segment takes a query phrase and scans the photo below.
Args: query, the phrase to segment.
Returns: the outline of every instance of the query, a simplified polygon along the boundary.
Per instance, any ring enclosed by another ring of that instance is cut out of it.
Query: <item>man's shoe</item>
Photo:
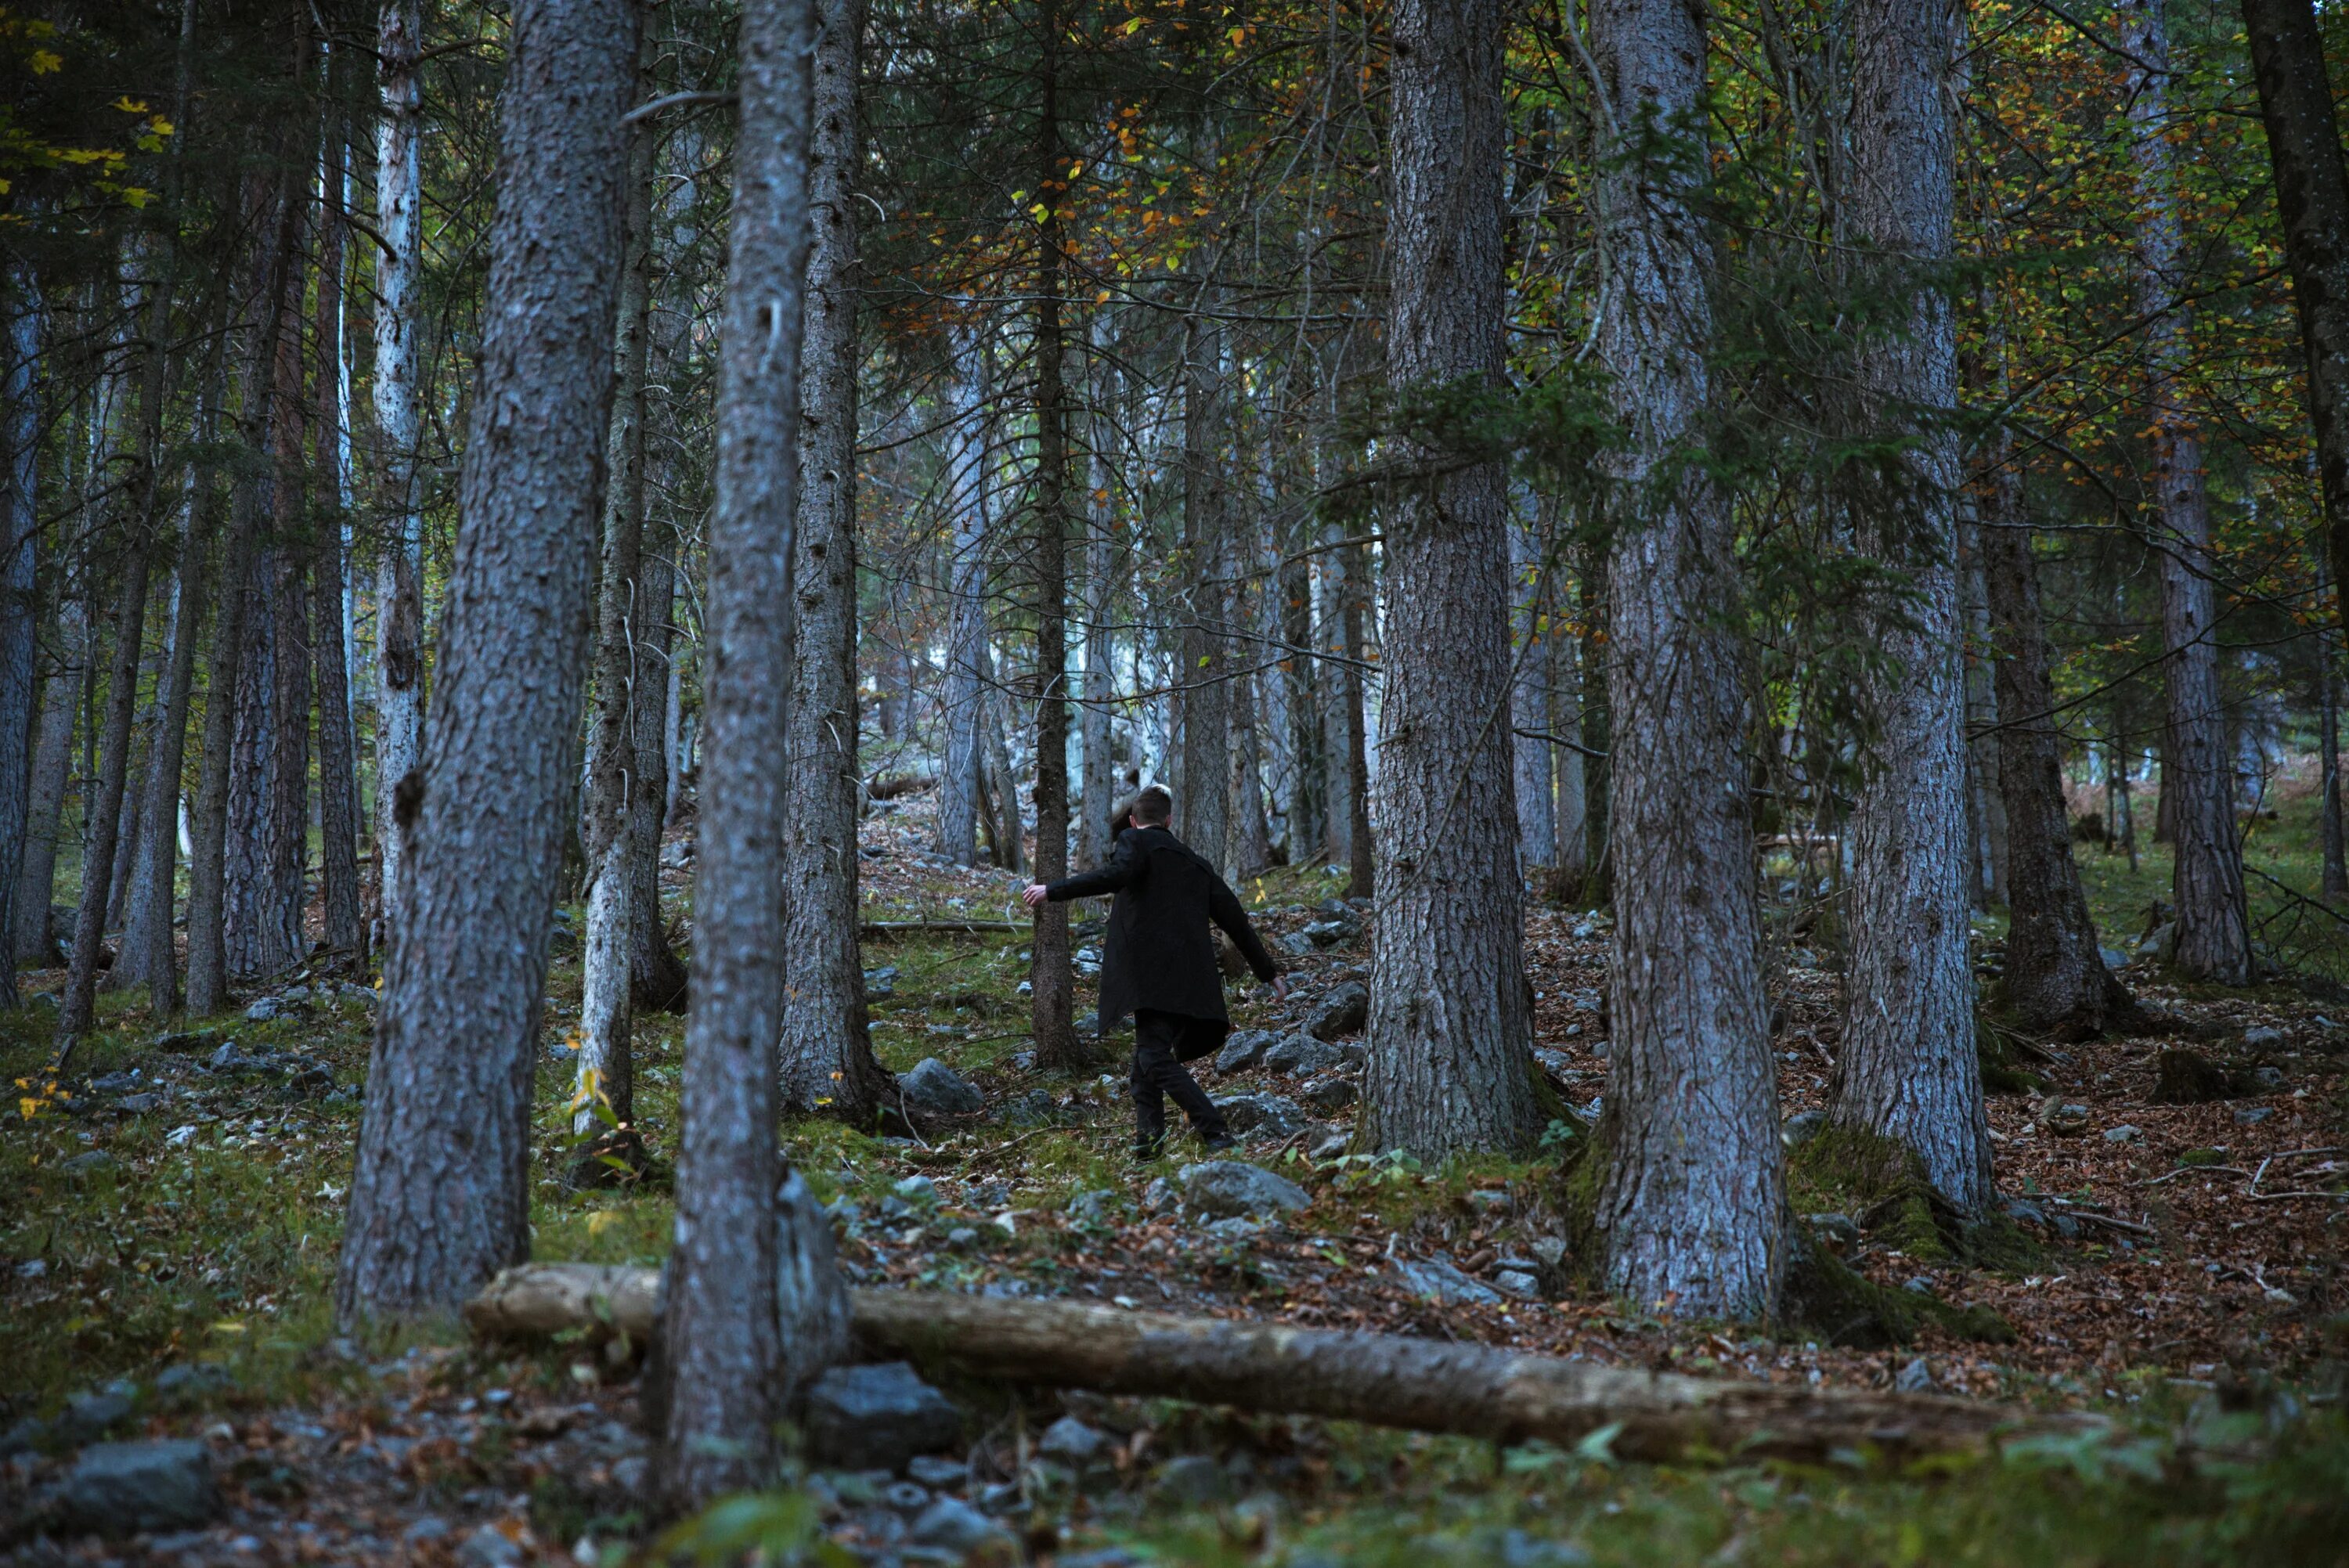
[[[1146,1164],[1154,1162],[1163,1156],[1166,1140],[1162,1137],[1138,1139],[1133,1148],[1133,1156],[1137,1163]]]
[[[1205,1148],[1210,1152],[1220,1153],[1234,1150],[1239,1148],[1238,1140],[1227,1132],[1204,1136]]]

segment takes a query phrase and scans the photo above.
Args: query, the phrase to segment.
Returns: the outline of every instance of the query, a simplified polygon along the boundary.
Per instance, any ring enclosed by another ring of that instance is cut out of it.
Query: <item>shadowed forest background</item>
[[[0,8],[0,1553],[23,1563],[2341,1563],[2348,1539],[2349,893],[2340,765],[2349,579],[2349,191],[2333,84],[2349,80],[2349,17],[2312,0],[128,0]],[[1109,906],[1019,898],[1112,856],[1112,803],[1155,781],[1288,975],[1278,996],[1226,952],[1233,1032],[1194,1068],[1242,1143],[1132,1152],[1126,1037],[1098,1016]]]

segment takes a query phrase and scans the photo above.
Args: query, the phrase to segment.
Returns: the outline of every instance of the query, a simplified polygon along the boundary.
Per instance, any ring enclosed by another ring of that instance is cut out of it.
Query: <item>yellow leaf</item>
[[[111,107],[127,113],[144,114],[150,112],[146,103],[134,101],[125,95],[119,98]]]
[[[27,1120],[35,1119],[41,1108],[41,1101],[29,1098],[20,1098],[19,1104],[21,1116]]]
[[[618,1222],[619,1217],[614,1211],[595,1211],[588,1215],[587,1228],[590,1238],[597,1238]]]
[[[225,1319],[217,1321],[212,1326],[212,1332],[232,1335],[243,1335],[247,1331],[245,1324],[242,1320]]]
[[[40,75],[54,72],[62,68],[64,62],[61,57],[48,50],[36,49],[31,54],[28,64],[33,75]]]
[[[1230,28],[1227,36],[1230,43],[1236,48],[1242,46],[1246,39],[1247,30],[1245,26],[1235,26]]]

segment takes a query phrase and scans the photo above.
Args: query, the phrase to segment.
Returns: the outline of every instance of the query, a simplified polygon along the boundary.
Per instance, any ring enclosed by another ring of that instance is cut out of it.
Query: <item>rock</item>
[[[1557,1271],[1564,1266],[1569,1249],[1564,1238],[1554,1235],[1540,1235],[1533,1238],[1527,1244],[1526,1250],[1544,1269]]]
[[[167,1147],[182,1148],[191,1145],[198,1132],[198,1128],[193,1124],[183,1124],[168,1134],[165,1140]]]
[[[65,1408],[53,1424],[58,1439],[69,1445],[94,1441],[132,1414],[135,1405],[135,1388],[126,1384],[74,1394],[67,1398]]]
[[[1303,1102],[1314,1111],[1327,1116],[1356,1103],[1359,1099],[1359,1087],[1352,1079],[1332,1077],[1309,1084],[1302,1092]]]
[[[1336,1047],[1309,1034],[1297,1034],[1281,1038],[1263,1054],[1262,1062],[1267,1068],[1288,1075],[1307,1076],[1336,1066],[1342,1058]]]
[[[1063,1416],[1048,1428],[1039,1441],[1036,1451],[1049,1458],[1058,1460],[1080,1470],[1103,1457],[1112,1444],[1108,1435],[1071,1416]]]
[[[2130,1124],[2122,1124],[2107,1130],[2102,1135],[2106,1142],[2117,1144],[2141,1141],[2144,1136],[2141,1129]]]
[[[94,1444],[83,1452],[63,1481],[57,1497],[65,1517],[77,1529],[119,1536],[195,1527],[210,1522],[222,1508],[205,1445],[193,1439]]]
[[[1492,1305],[1504,1299],[1496,1290],[1467,1275],[1446,1259],[1421,1261],[1396,1259],[1394,1268],[1403,1284],[1414,1294],[1444,1305]]]
[[[1314,1038],[1325,1041],[1361,1031],[1367,1024],[1370,996],[1366,985],[1350,981],[1332,988],[1315,1002],[1308,1015],[1304,1028]]]
[[[1928,1364],[1923,1357],[1915,1357],[1909,1362],[1895,1375],[1894,1385],[1896,1391],[1907,1394],[1932,1393],[1936,1385]]]
[[[2272,1109],[2268,1107],[2249,1107],[2237,1109],[2234,1114],[2234,1119],[2240,1125],[2255,1125],[2271,1118],[2273,1114]]]
[[[263,997],[251,1004],[243,1015],[246,1021],[258,1023],[273,1021],[280,1017],[285,1010],[280,1001],[273,997]]]
[[[1826,1123],[1826,1113],[1821,1110],[1807,1110],[1785,1119],[1782,1126],[1782,1142],[1789,1150],[1799,1148],[1824,1129]]]
[[[2173,920],[2158,926],[2137,944],[2136,953],[2139,958],[2152,958],[2166,963],[2170,961],[2174,954],[2177,937],[2177,923]]]
[[[907,1462],[906,1472],[912,1480],[925,1486],[941,1490],[964,1486],[968,1481],[968,1468],[966,1462],[930,1455],[916,1455]]]
[[[866,998],[870,1000],[886,999],[894,996],[894,987],[900,970],[895,965],[886,965],[862,972]]]
[[[1054,1098],[1049,1091],[1040,1088],[1028,1090],[999,1106],[991,1119],[999,1124],[1022,1128],[1044,1125],[1052,1120],[1059,1108]]]
[[[1505,1295],[1522,1300],[1532,1301],[1541,1299],[1542,1295],[1538,1274],[1532,1272],[1505,1268],[1495,1272],[1492,1282],[1495,1287]]]
[[[932,1500],[929,1488],[914,1480],[888,1482],[880,1489],[880,1501],[885,1505],[901,1512],[915,1512],[926,1507]]]
[[[1816,1237],[1835,1248],[1857,1244],[1860,1239],[1860,1227],[1851,1216],[1838,1212],[1825,1212],[1805,1216]]]
[[[2247,1047],[2256,1050],[2280,1048],[2285,1044],[2284,1037],[2280,1030],[2268,1026],[2257,1026],[2245,1030],[2242,1042]]]
[[[1106,1188],[1081,1192],[1070,1201],[1065,1211],[1070,1218],[1081,1223],[1102,1225],[1115,1222],[1112,1209],[1119,1196]]]
[[[1185,1455],[1174,1458],[1160,1466],[1154,1480],[1156,1489],[1177,1501],[1193,1504],[1204,1504],[1227,1500],[1233,1491],[1229,1477],[1213,1459],[1204,1455]]]
[[[1176,1202],[1177,1194],[1172,1183],[1164,1176],[1156,1176],[1146,1185],[1140,1200],[1143,1208],[1151,1212],[1163,1212]]]
[[[57,1169],[78,1176],[86,1176],[119,1169],[120,1161],[107,1150],[92,1150],[71,1157],[60,1162]]]
[[[1315,1144],[1309,1151],[1309,1158],[1317,1161],[1334,1160],[1345,1154],[1350,1145],[1351,1137],[1350,1133],[1340,1131],[1323,1139]]]
[[[1268,1030],[1242,1030],[1231,1034],[1216,1055],[1214,1065],[1219,1074],[1237,1072],[1257,1064],[1264,1058],[1266,1052],[1278,1041],[1278,1037]]]
[[[817,1379],[808,1394],[807,1429],[811,1449],[823,1462],[845,1468],[900,1470],[915,1455],[951,1447],[961,1436],[961,1413],[955,1405],[924,1381],[906,1362],[833,1367]]]
[[[2251,1088],[2260,1092],[2272,1092],[2283,1088],[2286,1080],[2282,1069],[2272,1066],[2262,1066],[2252,1068],[2250,1077]]]
[[[945,1115],[968,1114],[980,1110],[985,1104],[983,1094],[936,1057],[925,1058],[907,1073],[899,1076],[896,1083],[906,1108],[914,1111]]]
[[[125,1071],[107,1074],[91,1079],[88,1087],[92,1092],[108,1094],[120,1094],[139,1088],[140,1080],[136,1073]]]
[[[225,1042],[207,1058],[206,1067],[216,1072],[233,1070],[243,1065],[247,1059],[239,1053],[235,1041],[232,1039]]]
[[[524,1560],[524,1553],[519,1543],[492,1525],[483,1523],[466,1538],[455,1553],[456,1561],[464,1568],[507,1568]]]
[[[2108,969],[2118,970],[2126,967],[2131,960],[2129,954],[2118,949],[2107,945],[2099,947],[2099,953],[2103,962]]]
[[[148,1114],[160,1108],[165,1103],[165,1097],[159,1093],[138,1093],[122,1096],[117,1102],[117,1109],[126,1114],[134,1116]]]
[[[0,1432],[0,1460],[7,1460],[19,1454],[36,1451],[47,1439],[49,1434],[47,1425],[35,1418],[27,1417],[17,1420]]]
[[[1259,1092],[1231,1096],[1214,1101],[1233,1131],[1243,1133],[1261,1132],[1282,1138],[1289,1137],[1304,1125],[1304,1113],[1295,1101],[1278,1095]]]
[[[935,1501],[914,1521],[905,1534],[908,1543],[969,1556],[999,1541],[1005,1551],[1016,1553],[1017,1547],[1009,1532],[994,1520],[968,1503],[953,1498],[941,1498]]]
[[[178,1363],[164,1369],[152,1382],[152,1392],[159,1403],[198,1399],[233,1386],[233,1377],[227,1368],[215,1363]]]
[[[1281,949],[1293,956],[1306,956],[1317,951],[1312,940],[1300,930],[1281,934],[1277,940]]]
[[[934,1182],[931,1178],[917,1173],[902,1179],[893,1186],[893,1193],[906,1204],[923,1207],[934,1207],[938,1201],[938,1195]]]
[[[1349,921],[1331,920],[1309,923],[1301,928],[1300,934],[1316,948],[1329,948],[1354,938],[1359,933],[1359,924]]]
[[[1286,1212],[1306,1208],[1311,1199],[1305,1190],[1293,1181],[1257,1166],[1236,1161],[1212,1161],[1186,1166],[1175,1177],[1186,1202],[1195,1208],[1214,1215],[1227,1216]]]

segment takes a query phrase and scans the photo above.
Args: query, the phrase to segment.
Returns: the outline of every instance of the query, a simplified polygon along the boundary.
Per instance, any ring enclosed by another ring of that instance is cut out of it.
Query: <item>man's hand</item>
[[[1040,882],[1031,882],[1023,889],[1021,896],[1026,905],[1031,910],[1037,909],[1046,903],[1049,896],[1046,885]]]

